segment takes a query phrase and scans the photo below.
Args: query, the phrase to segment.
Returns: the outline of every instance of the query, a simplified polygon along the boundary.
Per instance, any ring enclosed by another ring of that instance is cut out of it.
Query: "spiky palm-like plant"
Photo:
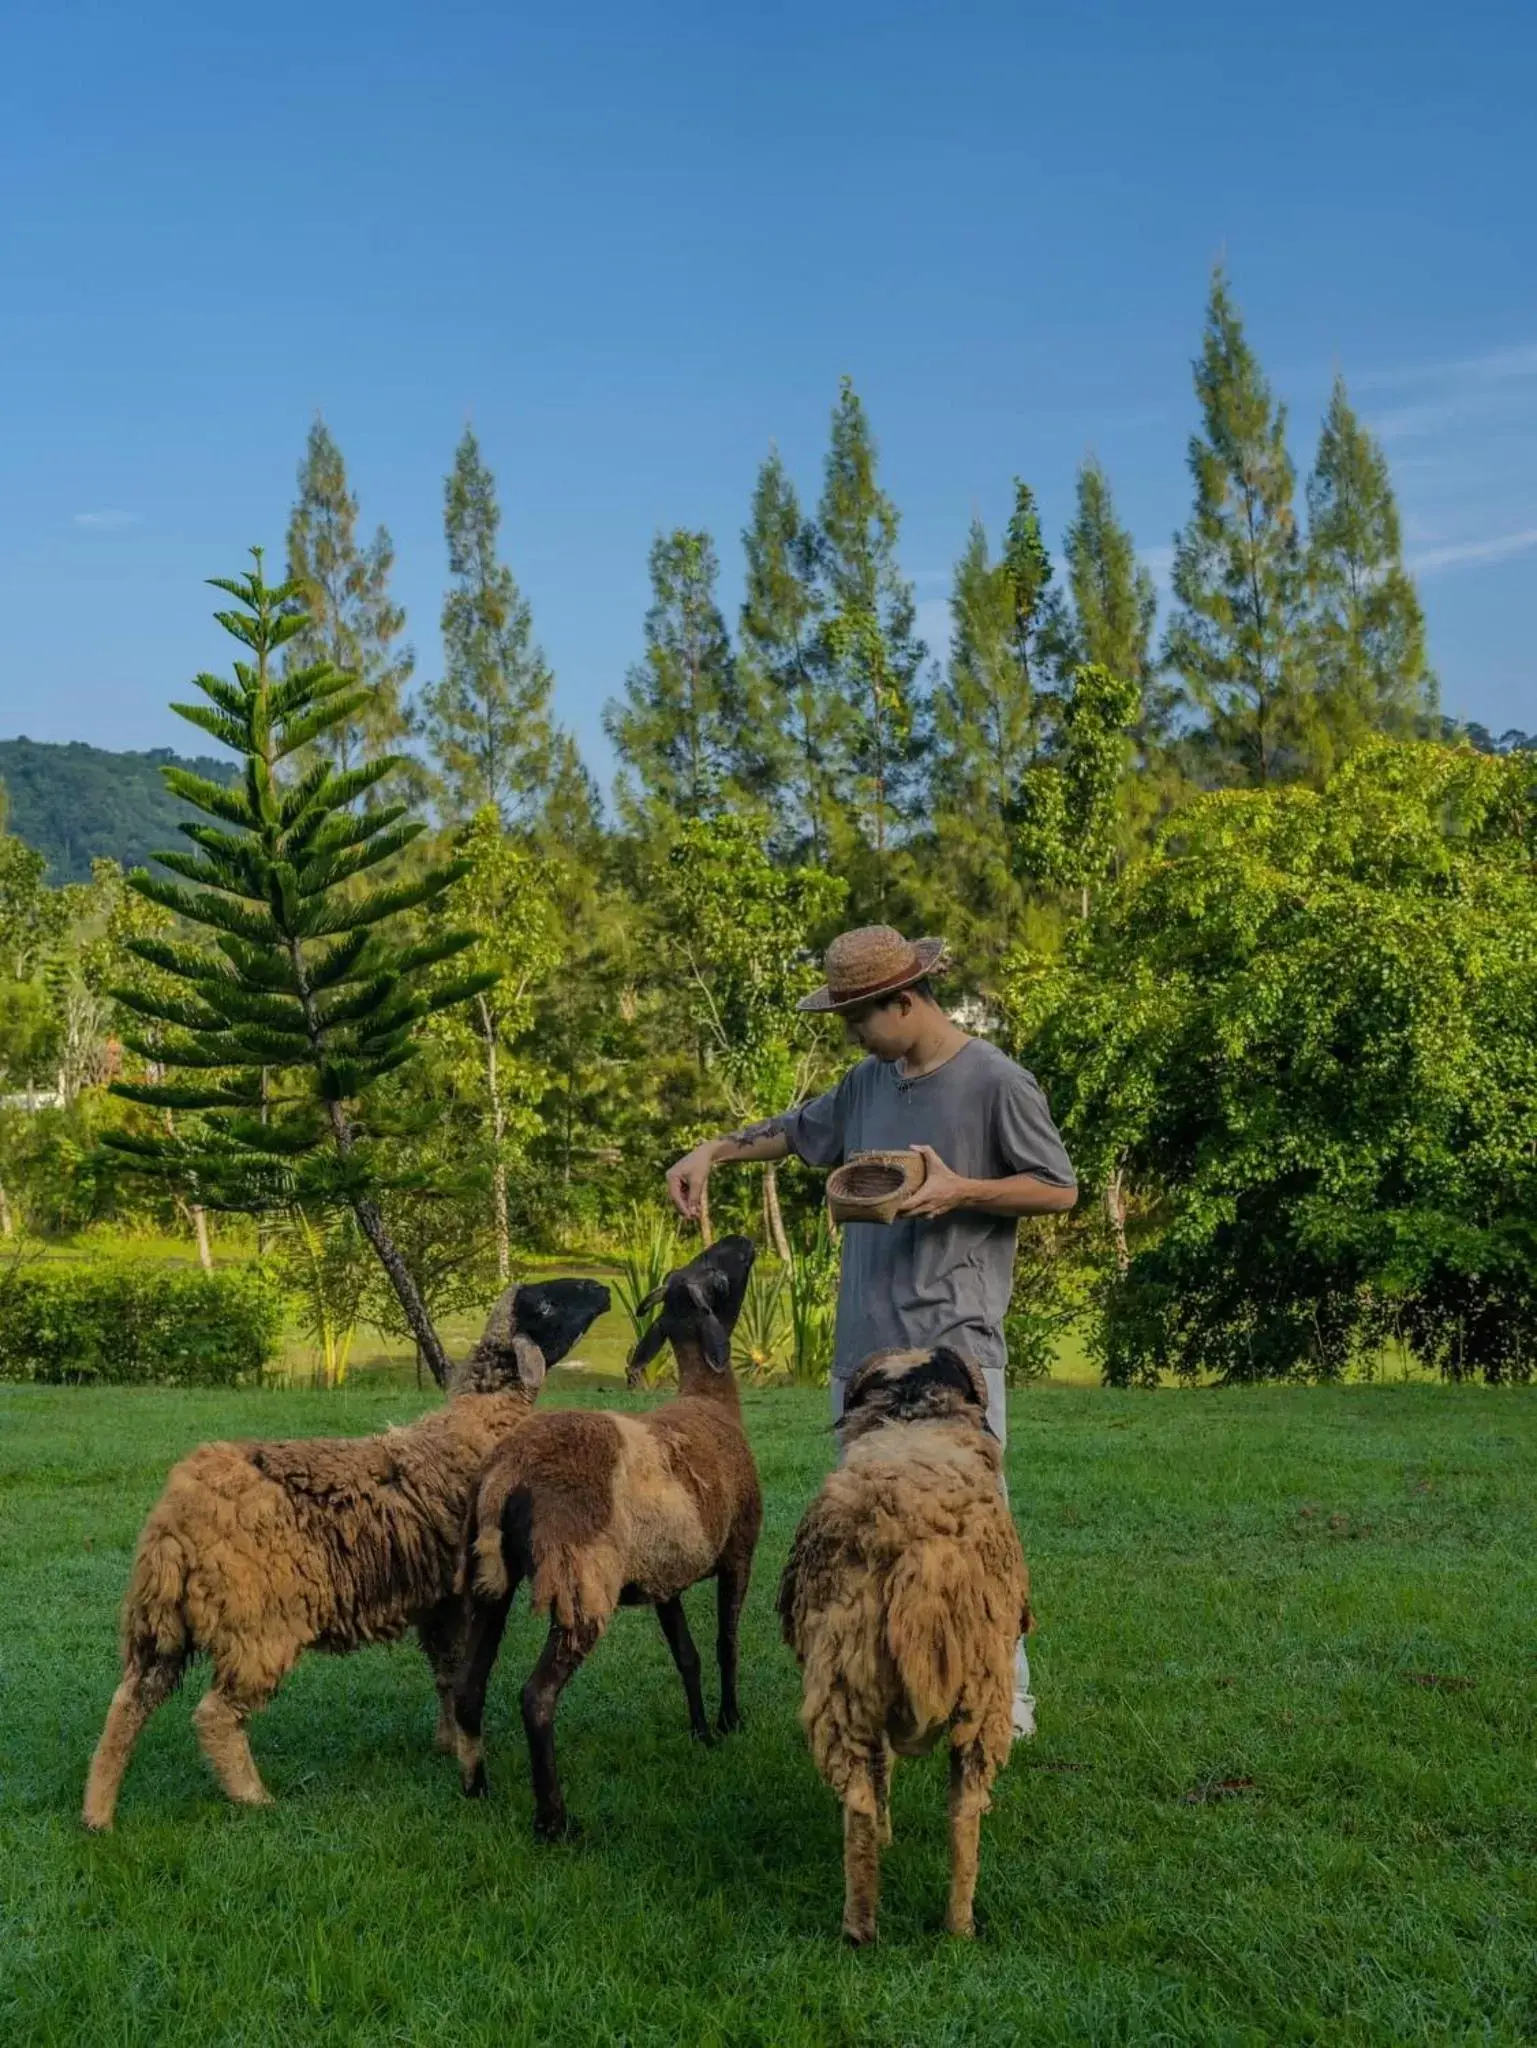
[[[116,1094],[158,1108],[199,1112],[196,1136],[113,1133],[139,1170],[179,1182],[209,1206],[248,1212],[350,1208],[388,1274],[408,1324],[439,1383],[447,1377],[448,1361],[411,1272],[394,1244],[379,1205],[381,1125],[369,1106],[372,1085],[413,1057],[415,1028],[424,1015],[470,998],[497,978],[484,972],[429,988],[427,969],[474,943],[472,932],[447,930],[412,944],[391,937],[392,921],[439,898],[466,871],[463,863],[440,864],[393,883],[366,878],[426,829],[399,803],[370,804],[366,793],[402,764],[390,757],[340,771],[314,744],[365,708],[370,691],[326,660],[276,675],[276,650],[306,628],[296,583],[268,586],[257,549],[254,570],[237,580],[212,579],[236,604],[214,615],[249,655],[234,662],[234,681],[204,673],[194,680],[206,701],[172,708],[241,757],[244,777],[227,787],[179,768],[165,770],[168,786],[203,816],[181,826],[194,848],[154,856],[179,881],[137,870],[128,878],[134,890],[212,935],[204,947],[158,936],[130,939],[129,948],[165,978],[114,993],[144,1023],[126,1041],[167,1078],[114,1084]]]

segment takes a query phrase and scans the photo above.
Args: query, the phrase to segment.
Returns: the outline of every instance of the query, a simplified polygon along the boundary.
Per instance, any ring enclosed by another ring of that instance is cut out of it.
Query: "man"
[[[827,1095],[749,1129],[702,1143],[670,1169],[666,1183],[681,1214],[697,1218],[702,1190],[714,1165],[738,1161],[775,1161],[793,1153],[809,1165],[831,1169],[859,1151],[911,1148],[924,1154],[928,1174],[889,1227],[853,1225],[843,1235],[832,1392],[835,1418],[854,1370],[873,1350],[953,1344],[982,1366],[989,1392],[989,1422],[1001,1443],[1006,1434],[1004,1319],[1010,1297],[1019,1217],[1068,1211],[1076,1201],[1076,1179],[1037,1082],[996,1048],[957,1027],[936,1001],[930,981],[945,957],[941,940],[908,941],[888,926],[842,934],[826,953],[826,984],[798,1006],[804,1011],[842,1015],[850,1039],[867,1053]],[[1021,1644],[1015,1707],[1016,1732],[1034,1733],[1033,1703]]]

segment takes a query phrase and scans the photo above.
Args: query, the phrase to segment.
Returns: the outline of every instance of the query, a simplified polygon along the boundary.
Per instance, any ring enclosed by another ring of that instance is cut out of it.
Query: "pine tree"
[[[707,533],[679,529],[657,537],[649,558],[654,598],[645,623],[646,656],[628,672],[624,703],[609,703],[604,726],[627,772],[621,778],[621,804],[636,825],[650,809],[692,819],[710,814],[728,799],[742,722],[734,663],[728,633],[716,600],[717,562],[713,543]]]
[[[1006,575],[1012,607],[1014,655],[1027,691],[1037,687],[1036,674],[1042,631],[1048,612],[1048,597],[1054,569],[1043,537],[1035,497],[1031,488],[1016,477],[1014,484],[1014,503],[1005,539],[1001,566]]]
[[[1075,514],[1067,532],[1064,549],[1071,605],[1071,666],[1092,662],[1135,684],[1142,695],[1144,721],[1154,718],[1158,687],[1151,649],[1157,602],[1152,576],[1138,561],[1132,535],[1117,521],[1108,476],[1092,457],[1078,471]]]
[[[1011,859],[1011,816],[1016,793],[1037,743],[1037,711],[1027,660],[1021,656],[1021,620],[1025,610],[1009,559],[992,562],[982,522],[974,519],[965,551],[956,566],[951,602],[952,636],[947,672],[933,699],[933,758],[930,781],[936,896],[959,913],[954,942],[961,962],[984,981],[1015,939],[1025,899]]]
[[[817,558],[823,615],[817,654],[829,688],[841,699],[845,714],[840,750],[844,800],[851,804],[868,856],[869,880],[862,893],[871,912],[884,914],[891,882],[891,853],[908,813],[920,756],[919,677],[927,651],[916,635],[913,593],[896,560],[900,515],[877,481],[877,450],[862,403],[845,376],[834,413],[818,519]]]
[[[1437,714],[1437,691],[1427,660],[1424,619],[1415,588],[1403,562],[1399,520],[1385,455],[1351,408],[1343,380],[1337,376],[1322,430],[1316,464],[1308,484],[1309,532],[1306,560],[1315,689],[1331,765],[1374,730],[1409,737]]]
[[[475,943],[471,932],[443,930],[414,945],[390,937],[390,921],[437,900],[466,870],[462,862],[430,867],[391,887],[363,879],[423,832],[400,802],[355,806],[400,764],[388,755],[338,771],[326,745],[340,728],[366,722],[370,689],[323,658],[274,676],[273,657],[313,631],[293,582],[268,587],[257,550],[255,569],[240,579],[214,581],[236,604],[215,617],[252,657],[236,661],[234,682],[203,673],[195,681],[208,703],[172,707],[241,758],[244,777],[229,787],[176,767],[164,770],[168,788],[207,819],[182,826],[196,851],[155,855],[179,882],[135,870],[130,886],[213,938],[209,949],[162,937],[131,938],[128,949],[167,979],[114,990],[117,1001],[145,1022],[124,1041],[145,1060],[186,1075],[179,1081],[114,1084],[115,1093],[158,1109],[197,1111],[202,1123],[195,1136],[108,1134],[141,1170],[178,1183],[192,1199],[220,1209],[318,1214],[349,1208],[384,1267],[413,1334],[439,1383],[446,1381],[448,1361],[414,1279],[385,1225],[378,1199],[384,1180],[370,1090],[413,1057],[418,1022],[493,985],[487,972],[428,984],[426,971]],[[296,773],[294,756],[314,758]]]
[[[439,767],[450,816],[462,820],[493,804],[505,826],[527,817],[548,785],[552,768],[551,673],[533,637],[531,610],[510,569],[496,555],[500,513],[494,481],[471,428],[466,428],[445,486],[445,530],[452,583],[441,612],[446,674],[424,692],[427,743]]]
[[[285,649],[285,672],[325,662],[358,679],[366,691],[353,716],[326,729],[323,745],[342,772],[394,748],[411,728],[404,695],[415,664],[412,649],[399,641],[406,615],[388,594],[395,549],[382,524],[367,549],[360,548],[357,535],[358,499],[350,492],[341,450],[319,416],[310,431],[287,536],[288,581],[296,587],[289,607],[306,620],[303,628]]]
[[[841,700],[830,694],[816,651],[821,607],[816,582],[816,532],[802,515],[797,495],[776,449],[760,469],[753,496],[750,521],[743,534],[747,586],[740,615],[739,668],[755,689],[770,736],[762,751],[769,773],[762,778],[789,850],[807,854],[815,865],[826,859],[831,839],[830,820],[836,805],[836,769],[843,716]]]
[[[1294,509],[1295,474],[1285,442],[1286,409],[1275,402],[1246,339],[1222,269],[1214,274],[1202,354],[1193,367],[1205,432],[1191,437],[1188,461],[1196,492],[1190,523],[1177,538],[1172,583],[1178,607],[1165,640],[1165,657],[1210,721],[1204,739],[1217,772],[1261,785],[1296,772],[1305,759],[1309,702],[1304,669],[1302,552]]]

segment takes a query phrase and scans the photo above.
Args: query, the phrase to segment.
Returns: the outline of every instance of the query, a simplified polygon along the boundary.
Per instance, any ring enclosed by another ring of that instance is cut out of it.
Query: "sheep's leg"
[[[434,1738],[435,1749],[448,1754],[456,1753],[456,1725],[453,1703],[454,1687],[463,1652],[463,1631],[462,1603],[455,1597],[440,1602],[421,1617],[417,1625],[418,1636],[432,1669],[438,1698],[438,1715]]]
[[[875,1940],[879,1891],[880,1843],[873,1788],[868,1777],[859,1775],[852,1780],[844,1794],[844,1847],[845,1901],[842,1926],[844,1935],[851,1945],[863,1946]]]
[[[191,1717],[198,1740],[226,1795],[236,1803],[255,1806],[273,1803],[255,1766],[244,1725],[250,1714],[265,1704],[271,1693],[243,1696],[229,1690],[216,1678]]]
[[[464,1796],[485,1797],[488,1789],[482,1738],[485,1696],[491,1672],[494,1667],[511,1604],[511,1593],[499,1600],[473,1599],[464,1633],[462,1653],[449,1710]]]
[[[182,1674],[183,1660],[179,1657],[132,1665],[115,1691],[90,1767],[82,1808],[82,1824],[93,1832],[111,1829],[119,1790],[135,1743],[146,1722],[176,1687]]]
[[[707,1718],[702,1692],[700,1659],[688,1627],[681,1598],[675,1597],[657,1604],[656,1612],[685,1690],[692,1737],[708,1746],[714,1739]]]
[[[553,1841],[580,1832],[567,1814],[557,1771],[553,1722],[561,1693],[597,1640],[601,1629],[590,1623],[568,1629],[553,1620],[546,1643],[522,1694],[522,1714],[529,1748],[532,1783],[536,1806],[534,1829],[537,1840]]]
[[[894,1768],[894,1756],[883,1736],[871,1756],[871,1775],[875,1799],[877,1838],[880,1848],[890,1847],[892,1840],[892,1830],[889,1805],[891,1776]]]
[[[946,1918],[946,1930],[953,1935],[970,1938],[974,1933],[973,1902],[978,1872],[981,1816],[988,1804],[988,1773],[979,1745],[973,1743],[951,1751],[949,1797],[950,1882]]]
[[[717,1574],[717,1601],[718,1623],[717,1653],[720,1671],[721,1699],[718,1727],[722,1734],[741,1729],[743,1722],[737,1691],[739,1618],[746,1594],[751,1559],[745,1564],[722,1561]]]

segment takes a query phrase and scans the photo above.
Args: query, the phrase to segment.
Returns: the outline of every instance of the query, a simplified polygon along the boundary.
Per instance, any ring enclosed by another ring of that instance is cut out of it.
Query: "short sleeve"
[[[807,1165],[818,1168],[830,1168],[843,1163],[847,1106],[845,1079],[834,1089],[786,1113],[775,1120],[791,1151]]]
[[[1027,1174],[1054,1186],[1075,1187],[1077,1177],[1052,1119],[1045,1096],[1033,1074],[1011,1065],[1000,1087],[996,1108],[996,1143],[1009,1174]]]

